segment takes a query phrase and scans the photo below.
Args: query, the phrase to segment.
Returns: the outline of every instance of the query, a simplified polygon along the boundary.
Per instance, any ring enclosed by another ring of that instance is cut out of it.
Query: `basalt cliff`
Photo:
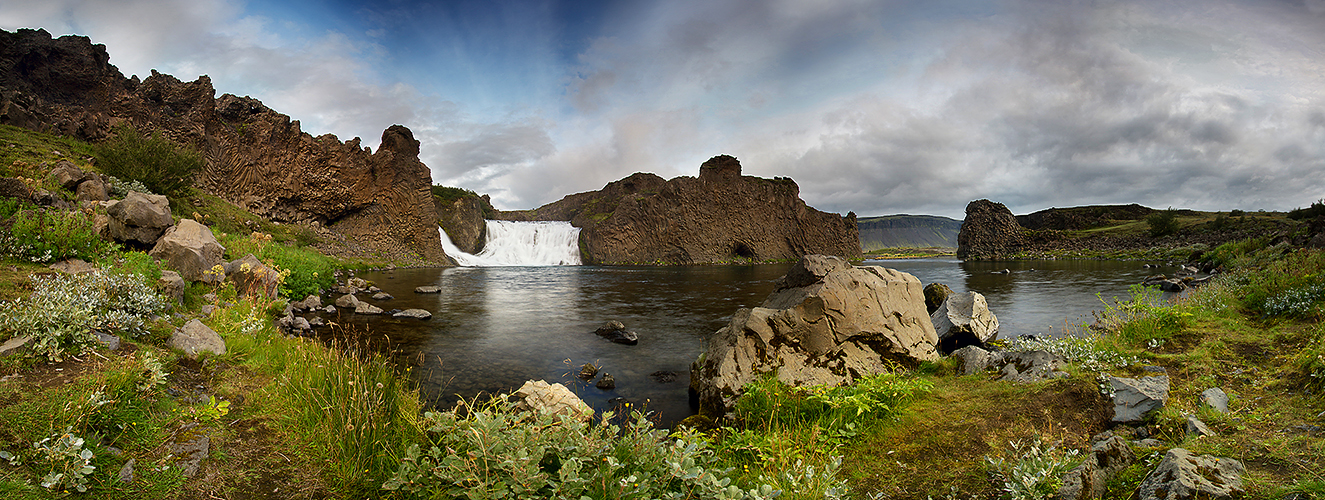
[[[741,163],[734,157],[721,154],[702,164],[698,177],[681,176],[667,181],[650,173],[637,173],[609,184],[601,190],[570,195],[561,200],[533,210],[493,212],[493,218],[505,220],[567,221],[581,229],[581,254],[586,263],[610,265],[637,264],[660,265],[688,265],[801,259],[806,254],[836,255],[850,260],[862,258],[854,212],[845,216],[815,210],[799,198],[799,186],[789,178],[768,179],[741,175]]]
[[[0,31],[0,123],[96,141],[107,139],[122,123],[145,132],[157,131],[204,154],[207,167],[194,178],[198,187],[276,222],[303,224],[317,229],[324,241],[322,250],[341,255],[439,263],[449,262],[442,250],[437,230],[437,212],[430,194],[431,177],[428,168],[418,160],[419,143],[408,128],[396,124],[384,131],[378,152],[361,146],[359,137],[345,142],[330,134],[315,137],[300,130],[300,123],[268,108],[256,99],[225,94],[217,98],[209,77],[204,75],[189,83],[155,71],[145,80],[124,77],[110,62],[106,47],[81,36],[64,36],[54,39],[44,30],[21,29],[16,32]]]

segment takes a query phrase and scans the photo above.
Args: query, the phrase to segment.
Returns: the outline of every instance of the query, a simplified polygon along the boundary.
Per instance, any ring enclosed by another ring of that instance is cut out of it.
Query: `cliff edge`
[[[159,131],[178,143],[187,144],[202,152],[208,165],[194,179],[198,187],[276,222],[304,224],[317,229],[325,242],[319,249],[336,255],[447,263],[437,231],[437,212],[430,193],[431,179],[428,168],[418,159],[419,143],[408,128],[395,124],[384,131],[378,152],[361,146],[359,137],[343,142],[330,134],[315,137],[300,130],[300,123],[270,109],[255,99],[226,94],[216,99],[210,78],[204,75],[189,83],[155,71],[146,79],[126,78],[110,63],[106,47],[81,36],[64,36],[54,39],[44,30],[21,29],[14,32],[0,30],[0,123],[96,141],[107,139],[118,125],[130,125],[144,132]]]
[[[534,210],[495,213],[494,218],[508,220],[568,221],[581,229],[581,253],[586,263],[612,265],[635,264],[662,265],[690,265],[799,259],[806,254],[823,254],[858,260],[862,257],[854,212],[845,216],[822,212],[806,205],[799,197],[799,187],[789,178],[768,179],[741,175],[741,162],[732,156],[719,155],[701,165],[699,177],[682,176],[669,180],[647,173],[638,173],[611,183],[598,191],[574,194]]]

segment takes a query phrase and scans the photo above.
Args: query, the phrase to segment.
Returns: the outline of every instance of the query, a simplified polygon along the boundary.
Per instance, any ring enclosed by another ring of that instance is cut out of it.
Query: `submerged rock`
[[[630,345],[638,345],[638,337],[636,333],[631,331],[626,330],[625,326],[620,321],[612,320],[606,323],[595,331],[596,334],[615,343]]]

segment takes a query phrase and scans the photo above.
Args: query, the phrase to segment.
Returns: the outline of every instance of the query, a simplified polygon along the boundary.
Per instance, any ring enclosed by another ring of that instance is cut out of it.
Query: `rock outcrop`
[[[856,267],[838,257],[808,255],[778,281],[777,289],[758,308],[737,310],[728,326],[715,333],[691,370],[691,389],[698,398],[701,413],[717,415],[727,412],[735,402],[743,385],[773,371],[781,382],[796,386],[848,383],[862,376],[887,370],[891,361],[913,366],[921,361],[937,359],[937,337],[925,311],[921,283],[910,274],[874,266]]]
[[[225,94],[218,98],[207,75],[189,83],[154,71],[147,79],[125,78],[110,62],[106,47],[76,35],[54,39],[44,30],[21,29],[16,32],[0,31],[0,123],[98,141],[112,136],[116,125],[130,125],[142,131],[160,131],[173,140],[197,148],[206,159],[206,168],[194,178],[198,187],[277,222],[304,224],[317,229],[326,241],[321,250],[345,256],[370,256],[447,263],[437,231],[436,209],[431,201],[429,169],[418,160],[419,144],[409,129],[395,124],[383,133],[380,149],[373,153],[356,138],[343,142],[331,134],[315,137],[300,130],[299,122],[268,108],[256,99]]]
[[[1226,499],[1240,497],[1244,492],[1242,476],[1245,471],[1244,465],[1236,459],[1203,455],[1195,455],[1183,448],[1173,448],[1168,451],[1158,466],[1141,483],[1136,496],[1142,500]]]
[[[496,218],[508,220],[568,221],[581,229],[582,259],[589,264],[629,264],[682,265],[796,259],[809,254],[827,254],[856,260],[862,256],[854,213],[844,216],[822,212],[806,205],[799,197],[799,187],[789,178],[768,179],[741,175],[741,164],[734,156],[715,156],[701,166],[699,178],[684,176],[665,181],[655,174],[638,173],[607,185],[601,191],[573,194],[557,202],[529,211],[495,213]]]
[[[450,199],[434,195],[433,199],[438,215],[438,223],[458,249],[468,254],[477,254],[482,250],[486,241],[487,231],[485,214],[494,212],[486,196],[480,198],[476,195],[462,196]]]
[[[1024,228],[1019,225],[1016,218],[1005,205],[981,198],[968,204],[965,218],[958,236],[957,258],[962,259],[995,259],[1009,256],[1021,249],[1025,242]]]

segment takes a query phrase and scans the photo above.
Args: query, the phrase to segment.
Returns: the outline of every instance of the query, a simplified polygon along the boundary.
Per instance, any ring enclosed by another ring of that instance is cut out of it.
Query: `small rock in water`
[[[578,377],[586,381],[591,380],[597,375],[599,368],[590,363],[586,363],[581,366]]]
[[[595,331],[595,333],[615,343],[630,345],[634,345],[638,344],[638,337],[635,332],[627,331],[624,325],[620,321],[612,320],[606,323]]]
[[[441,289],[440,287],[433,285],[428,285],[424,286],[420,286],[415,288],[415,293],[426,294],[433,294],[440,293]]]
[[[426,320],[431,318],[432,314],[428,311],[421,309],[412,309],[414,308],[392,313],[392,316],[399,318],[404,317],[413,318],[421,320]]]
[[[604,390],[611,390],[615,388],[615,381],[611,374],[604,373],[602,377],[595,385],[598,388]]]
[[[677,379],[678,375],[676,372],[668,371],[656,371],[650,374],[650,375],[656,382],[665,384],[673,382]]]
[[[383,292],[376,292],[372,297],[372,299],[377,300],[389,300],[394,298],[393,296],[387,293]]]

